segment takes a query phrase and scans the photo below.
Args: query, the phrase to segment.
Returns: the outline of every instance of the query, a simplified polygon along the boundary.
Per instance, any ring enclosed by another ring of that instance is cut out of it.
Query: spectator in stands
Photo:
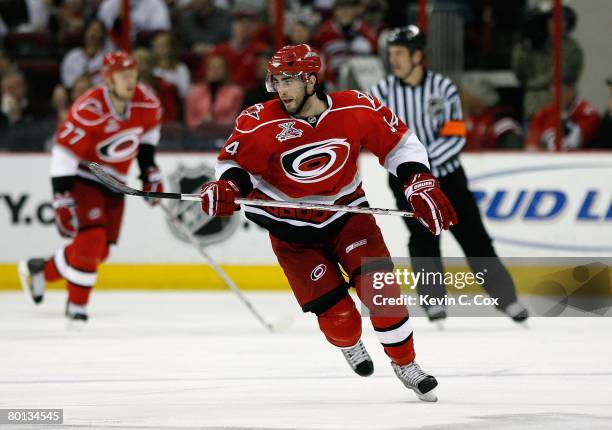
[[[104,24],[99,19],[94,19],[89,21],[86,27],[83,38],[83,45],[70,50],[64,57],[62,61],[60,70],[62,85],[66,88],[71,88],[79,77],[86,75],[90,77],[95,86],[102,83],[102,79],[101,70],[105,53],[112,51],[112,45],[106,35]]]
[[[594,145],[592,145],[592,148],[607,149],[612,149],[612,72],[607,79],[606,82],[609,92],[609,96],[606,110],[603,115],[598,136]]]
[[[185,111],[186,123],[189,128],[195,129],[212,123],[231,126],[240,112],[242,105],[244,93],[241,87],[230,82],[230,78],[228,70],[228,63],[222,55],[212,53],[207,56],[204,65],[204,77],[201,83],[194,85],[187,96]]]
[[[169,31],[171,28],[170,15],[166,3],[162,0],[130,0],[131,36],[133,41],[139,32]],[[122,31],[122,0],[103,0],[98,9],[98,18],[103,21],[107,29],[112,32],[114,38],[118,39]]]
[[[288,39],[288,43],[291,45],[307,44],[311,45],[312,33],[311,29],[305,21],[299,20],[294,21],[289,28]]]
[[[41,0],[32,0],[28,1],[20,0],[2,0],[0,3],[0,36],[3,36],[12,31],[19,32],[44,32],[47,28],[49,20],[48,2]]]
[[[154,60],[153,55],[147,48],[136,48],[132,54],[138,63],[139,81],[149,86],[157,95],[162,105],[162,122],[177,121],[181,119],[182,115],[180,98],[178,89],[175,85],[155,76],[153,72],[154,66]]]
[[[463,80],[461,87],[461,99],[463,104],[467,132],[466,137],[466,148],[473,150],[506,149],[522,148],[524,139],[521,127],[514,117],[512,109],[499,105],[499,95],[493,84],[484,79],[468,77]]]
[[[63,0],[56,14],[58,22],[59,31],[58,38],[61,40],[72,35],[82,33],[87,23],[85,20],[88,10],[87,5],[85,0]]]
[[[315,46],[320,49],[327,60],[327,66],[326,79],[335,82],[341,64],[347,61],[352,55],[369,54],[375,54],[377,43],[376,35],[365,22],[359,18],[360,8],[359,0],[336,0],[333,11],[333,18],[328,20],[323,23],[313,38]]]
[[[266,48],[264,44],[253,40],[254,34],[258,27],[258,22],[257,15],[252,10],[244,9],[234,9],[234,18],[232,24],[232,32],[231,39],[227,42],[216,46],[212,52],[222,55],[227,61],[229,66],[232,81],[237,84],[242,86],[246,89],[256,88],[260,82],[254,72],[257,66],[257,53]]]
[[[19,71],[15,69],[9,71],[3,75],[0,81],[1,97],[0,108],[0,126],[13,126],[24,123],[28,123],[36,119],[35,114],[29,102],[27,95],[28,90],[26,81],[23,74]]]
[[[587,101],[578,97],[575,82],[567,81],[563,83],[561,99],[562,109],[562,129],[561,150],[565,151],[583,149],[591,145],[598,131],[600,117],[596,109]],[[532,150],[539,147],[553,152],[556,148],[555,143],[555,129],[557,113],[554,105],[549,104],[537,111],[529,126],[527,141],[527,149]]]
[[[52,98],[52,105],[57,114],[58,123],[61,123],[65,118],[70,105],[79,97],[84,94],[87,90],[93,87],[93,83],[91,80],[89,75],[82,75],[75,80],[72,87],[69,92],[62,85],[57,85],[54,90]]]
[[[244,100],[242,108],[245,108],[256,104],[265,102],[272,97],[272,94],[268,92],[265,81],[267,74],[268,63],[273,53],[273,51],[269,49],[262,49],[257,54],[257,65],[255,72],[260,82],[258,86],[245,92]]]
[[[363,16],[364,22],[369,26],[376,36],[377,39],[385,28],[388,28],[384,20],[387,8],[387,2],[384,0],[363,0],[364,9]]]
[[[226,42],[231,38],[231,26],[232,18],[229,12],[214,6],[213,0],[192,0],[192,9],[179,18],[179,23],[177,31],[182,43],[185,48],[202,54],[206,54],[210,52],[215,45]]]
[[[553,27],[553,18],[550,10],[537,10],[528,18],[524,33],[513,49],[512,58],[512,66],[515,74],[525,92],[523,103],[523,118],[528,121],[540,108],[551,101],[549,90],[552,80],[553,63],[552,59],[553,51],[552,43]],[[571,37],[571,33],[575,27],[577,18],[573,9],[567,6],[563,6],[563,38],[562,61],[563,69],[562,73],[564,81],[578,82],[583,66],[583,52],[577,41]]]
[[[154,59],[154,68],[153,72],[156,77],[176,86],[179,92],[181,99],[185,98],[189,90],[191,82],[190,73],[188,67],[184,64],[178,61],[178,53],[174,37],[171,33],[164,32],[156,35],[152,42],[152,51]]]
[[[6,54],[4,50],[0,49],[0,77],[12,70],[15,70],[17,67],[10,57]]]

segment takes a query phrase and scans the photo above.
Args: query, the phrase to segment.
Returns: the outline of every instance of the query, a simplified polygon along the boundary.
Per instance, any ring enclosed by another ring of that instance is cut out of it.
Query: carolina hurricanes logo
[[[116,134],[101,142],[96,147],[96,151],[101,160],[109,162],[119,162],[132,158],[138,149],[139,143],[139,136],[142,132],[142,128],[132,128]]]
[[[286,175],[294,181],[302,183],[313,183],[322,181],[332,176],[343,168],[349,158],[350,150],[350,146],[346,139],[336,138],[305,145],[304,145],[282,153],[280,158],[283,169]]]

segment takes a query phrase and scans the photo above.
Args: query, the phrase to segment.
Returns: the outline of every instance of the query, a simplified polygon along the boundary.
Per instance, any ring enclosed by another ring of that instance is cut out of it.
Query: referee
[[[466,177],[458,156],[465,145],[465,126],[463,119],[460,98],[456,87],[449,78],[426,69],[423,64],[426,36],[417,26],[411,25],[391,32],[388,38],[387,52],[392,74],[371,89],[371,93],[398,115],[426,146],[432,173],[438,177],[441,189],[448,197],[457,212],[459,224],[451,226],[450,230],[462,248],[473,273],[485,271],[485,281],[482,286],[491,297],[498,298],[498,308],[519,323],[529,317],[526,309],[518,302],[514,284],[508,272],[495,253],[491,239],[486,231],[474,198],[468,187]],[[403,218],[410,232],[410,237],[408,246],[414,271],[444,272],[440,249],[440,236],[433,235],[415,219]],[[392,174],[388,179],[399,209],[410,210],[400,183]],[[443,283],[438,285],[416,286],[420,295],[426,294],[433,298],[443,298],[446,293],[446,287]],[[446,319],[446,307],[436,305],[424,307],[431,322]]]

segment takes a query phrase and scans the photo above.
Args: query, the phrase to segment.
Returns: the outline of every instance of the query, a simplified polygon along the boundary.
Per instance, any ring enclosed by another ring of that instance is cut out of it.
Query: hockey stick
[[[310,209],[337,212],[346,212],[397,216],[406,217],[414,217],[413,213],[394,209],[360,207],[341,205],[331,205],[302,202],[295,202],[273,201],[253,199],[238,198],[234,200],[238,204],[243,204],[253,206]],[[94,174],[106,185],[110,188],[123,194],[150,198],[184,200],[185,201],[201,201],[200,194],[187,194],[160,192],[145,192],[130,187],[122,183],[102,169],[100,165],[94,162],[90,162],[89,167]]]
[[[210,255],[181,221],[172,211],[169,207],[160,202],[160,205],[168,217],[179,230],[207,261],[216,273],[230,290],[238,297],[260,323],[269,331],[273,333],[287,329],[292,322],[292,318],[285,318],[278,321],[274,324],[267,322],[259,312],[255,308],[251,302],[246,298],[240,289]]]

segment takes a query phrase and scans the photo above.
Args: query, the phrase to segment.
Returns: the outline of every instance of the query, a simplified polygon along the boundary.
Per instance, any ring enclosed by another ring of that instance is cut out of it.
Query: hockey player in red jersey
[[[215,181],[204,184],[201,191],[203,211],[212,216],[231,216],[237,208],[234,202],[238,196],[285,201],[299,201],[356,206],[368,206],[357,168],[357,159],[362,148],[370,150],[390,172],[404,181],[406,197],[410,202],[417,218],[435,235],[457,222],[454,209],[439,188],[436,179],[430,174],[426,151],[414,134],[389,110],[376,99],[363,92],[349,91],[326,94],[317,89],[320,58],[306,45],[284,47],[271,58],[268,68],[267,89],[278,94],[279,99],[252,106],[241,113],[232,134],[219,155]],[[352,369],[363,377],[373,373],[373,363],[361,340],[361,316],[347,291],[349,286],[354,286],[361,301],[369,309],[371,322],[399,379],[424,401],[435,401],[437,380],[421,370],[415,360],[411,322],[405,306],[377,307],[373,305],[371,289],[374,272],[392,271],[392,261],[378,226],[371,215],[297,209],[266,208],[245,206],[246,217],[269,231],[273,249],[302,310],[316,315],[321,330],[330,343],[339,347]],[[385,292],[393,296],[399,294],[399,287],[391,284]],[[349,284],[344,280],[340,267],[349,275]],[[375,258],[364,264],[365,257]]]
[[[96,281],[98,267],[108,256],[110,246],[118,241],[124,206],[124,195],[111,192],[89,171],[87,163],[93,161],[99,163],[109,174],[124,182],[133,159],[137,158],[145,191],[162,191],[161,175],[154,161],[154,152],[160,136],[161,105],[151,89],[137,82],[138,74],[135,60],[127,53],[119,51],[106,54],[103,65],[104,84],[90,90],[74,102],[66,118],[57,129],[51,159],[51,174],[56,222],[60,235],[72,241],[66,246],[61,248],[49,259],[33,258],[19,263],[19,271],[22,285],[32,296],[35,303],[43,301],[46,282],[62,279],[67,280],[68,294],[66,316],[72,320],[86,321],[88,317],[86,308],[91,290]]]

